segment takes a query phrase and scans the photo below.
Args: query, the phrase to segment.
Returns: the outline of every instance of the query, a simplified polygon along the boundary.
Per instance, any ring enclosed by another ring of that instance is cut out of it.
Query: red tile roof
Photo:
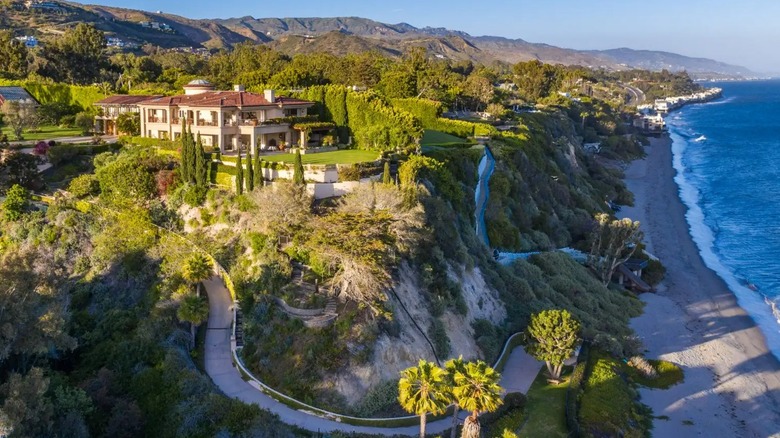
[[[114,95],[103,99],[95,103],[97,105],[134,105],[140,102],[151,99],[162,97],[159,95]]]
[[[313,102],[297,99],[285,97],[277,97],[274,103],[269,102],[263,94],[241,91],[214,91],[191,95],[183,95],[159,97],[150,98],[140,102],[138,104],[154,106],[181,106],[204,107],[248,107],[290,105],[313,105]]]

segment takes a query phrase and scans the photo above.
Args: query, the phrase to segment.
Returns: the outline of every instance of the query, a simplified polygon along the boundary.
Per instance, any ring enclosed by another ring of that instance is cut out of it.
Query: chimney
[[[245,86],[240,84],[235,84],[234,87],[234,91],[238,92],[242,92],[246,91],[245,88]]]
[[[270,90],[268,89],[264,91],[264,96],[266,100],[270,103],[274,103],[275,101],[275,97],[274,90]]]

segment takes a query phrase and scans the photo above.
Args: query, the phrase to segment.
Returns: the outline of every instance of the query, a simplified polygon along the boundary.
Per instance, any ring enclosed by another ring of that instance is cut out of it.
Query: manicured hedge
[[[210,178],[210,183],[232,189],[235,187],[234,180],[237,173],[237,168],[234,166],[227,166],[223,164],[215,162],[211,162],[211,171],[209,172]]]
[[[442,106],[440,102],[426,99],[414,98],[408,98],[404,99],[393,99],[391,102],[395,108],[408,112],[421,121],[423,128],[440,131],[463,138],[475,136],[490,136],[497,135],[498,131],[491,125],[483,123],[479,123],[441,118]]]
[[[349,127],[352,133],[355,144],[361,149],[384,150],[392,150],[410,145],[422,137],[423,129],[420,121],[406,111],[396,109],[389,105],[375,91],[370,90],[363,92],[347,92],[347,112],[349,116]]]
[[[310,114],[317,114],[322,122],[333,122],[336,126],[341,143],[346,143],[351,134],[354,143],[361,149],[380,150],[392,150],[409,146],[422,136],[422,123],[407,111],[393,107],[378,94],[371,90],[360,92],[354,91],[345,86],[329,85],[311,87],[296,94],[296,97],[316,102],[315,106],[310,110]]]
[[[179,151],[181,148],[181,142],[178,140],[168,140],[136,136],[123,136],[119,138],[118,142],[125,145],[130,144],[145,147],[155,147],[171,151]]]

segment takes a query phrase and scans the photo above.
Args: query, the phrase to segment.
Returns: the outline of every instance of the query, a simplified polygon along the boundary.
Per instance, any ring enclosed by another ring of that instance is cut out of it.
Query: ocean
[[[771,351],[780,359],[780,234],[780,80],[718,83],[711,85],[723,88],[723,98],[713,102],[688,106],[669,114],[666,118],[672,140],[673,164],[677,172],[676,181],[680,189],[680,196],[688,208],[687,219],[691,233],[707,266],[717,272],[737,297],[739,305],[749,313],[765,335]]]

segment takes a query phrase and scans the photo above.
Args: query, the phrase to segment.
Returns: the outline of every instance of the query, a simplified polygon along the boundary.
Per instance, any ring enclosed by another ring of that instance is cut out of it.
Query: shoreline
[[[644,315],[632,320],[631,325],[644,342],[648,357],[665,359],[683,366],[686,381],[667,390],[641,389],[642,401],[652,407],[655,415],[669,418],[654,420],[655,436],[694,436],[723,437],[744,436],[757,437],[780,436],[780,362],[769,350],[764,335],[749,314],[738,305],[736,296],[718,274],[706,266],[692,237],[686,217],[688,209],[680,197],[680,189],[675,181],[676,171],[672,164],[672,142],[668,134],[651,140],[646,159],[634,161],[625,171],[625,182],[635,197],[635,207],[623,207],[619,217],[629,217],[640,222],[649,252],[660,258],[667,270],[666,278],[658,287],[658,293],[641,295],[646,304]]]

